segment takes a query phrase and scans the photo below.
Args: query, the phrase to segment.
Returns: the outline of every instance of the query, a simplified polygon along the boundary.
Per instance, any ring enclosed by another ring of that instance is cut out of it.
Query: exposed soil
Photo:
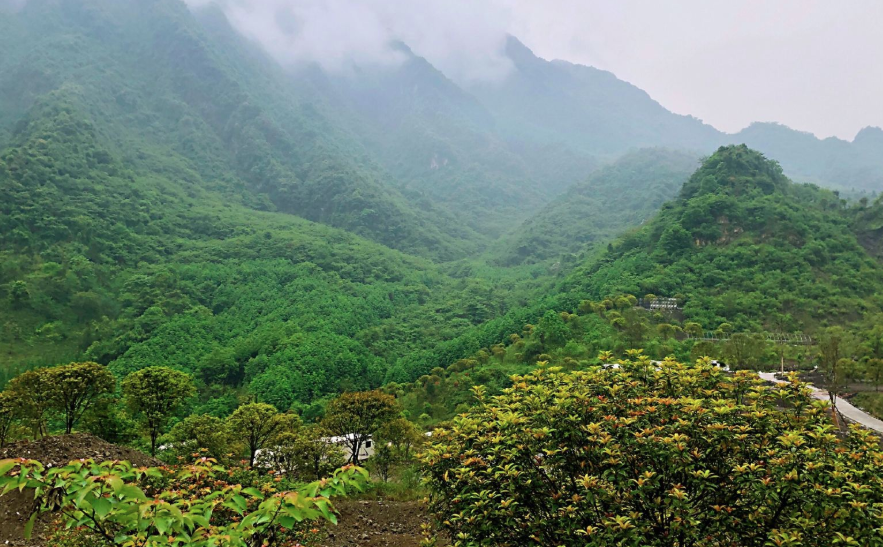
[[[88,434],[75,434],[49,437],[36,441],[25,441],[12,444],[0,450],[0,460],[15,458],[23,458],[37,460],[48,466],[63,466],[74,460],[84,458],[98,461],[115,460],[125,460],[139,466],[157,465],[161,463],[136,450],[113,445]],[[31,541],[24,541],[24,527],[34,505],[33,493],[13,491],[0,498],[0,544],[17,546],[34,545],[43,545],[42,534],[52,517],[46,515],[35,525],[34,536]]]
[[[822,389],[827,389],[828,383],[824,375],[819,370],[800,372],[800,380],[811,384]],[[858,392],[875,392],[880,391],[880,387],[865,383],[854,382],[843,385],[843,394],[846,399]]]
[[[334,502],[340,513],[338,526],[328,526],[328,537],[323,544],[326,547],[418,547],[422,538],[422,525],[430,522],[425,505],[419,502],[407,502],[367,500],[339,500]],[[448,545],[448,542],[440,541],[438,545]]]

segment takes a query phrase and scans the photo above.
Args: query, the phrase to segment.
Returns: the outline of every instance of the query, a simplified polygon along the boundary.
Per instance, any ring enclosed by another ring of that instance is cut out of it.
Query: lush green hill
[[[855,212],[833,193],[811,185],[794,185],[782,173],[781,166],[744,146],[721,147],[685,184],[678,199],[663,206],[658,216],[639,230],[622,238],[600,259],[573,273],[569,286],[574,298],[600,298],[622,293],[668,296],[682,295],[686,300],[684,315],[711,329],[726,321],[740,330],[791,331],[856,321],[866,312],[879,310],[883,304],[883,267],[861,246],[850,224]]]
[[[625,231],[650,219],[662,203],[674,197],[698,165],[698,154],[662,149],[645,149],[626,154],[622,158],[592,174],[587,181],[574,185],[526,222],[496,246],[499,253],[498,261],[504,264],[514,264],[539,261],[581,251],[595,243],[605,244]]]
[[[118,154],[102,146],[98,127],[76,104],[53,92],[35,106],[11,139],[13,145],[0,155],[0,285],[3,289],[0,342],[5,370],[89,358],[105,363],[121,374],[150,365],[164,364],[198,374],[205,409],[223,414],[236,404],[235,394],[245,389],[282,407],[309,402],[340,390],[378,386],[394,365],[397,378],[409,379],[436,365],[428,355],[470,354],[498,333],[474,328],[523,304],[526,296],[543,284],[525,275],[507,279],[475,272],[466,277],[451,276],[429,261],[397,252],[355,235],[278,212],[260,212],[226,199],[225,193],[208,190],[198,174],[169,160],[150,171],[129,168]]]
[[[582,265],[572,271],[556,292],[539,301],[524,322],[474,354],[428,371],[414,382],[391,384],[385,389],[397,395],[414,420],[429,425],[449,419],[473,403],[472,385],[481,384],[492,394],[510,385],[512,374],[523,374],[542,362],[569,370],[580,369],[621,358],[632,348],[640,348],[647,357],[660,360],[672,354],[683,361],[709,355],[738,368],[772,369],[784,358],[790,368],[821,366],[819,346],[767,344],[763,332],[804,332],[822,341],[836,337],[843,376],[853,382],[879,380],[879,320],[883,304],[883,263],[880,259],[883,200],[849,206],[832,191],[790,183],[777,163],[744,146],[723,147],[705,161],[684,184],[679,195],[640,228],[615,240],[608,249],[584,258]],[[649,294],[677,298],[684,308],[673,313],[646,309],[637,300]],[[691,340],[688,335],[711,331],[733,335],[729,341],[716,344]],[[597,355],[606,349],[612,353],[601,360]]]
[[[170,155],[200,175],[206,186],[226,192],[233,199],[259,210],[279,210],[344,229],[412,253],[443,258],[459,257],[472,246],[470,234],[455,223],[437,217],[432,208],[417,210],[389,183],[390,175],[362,152],[359,144],[315,103],[302,98],[315,96],[306,83],[296,82],[256,50],[243,44],[228,26],[226,40],[197,20],[180,0],[145,1],[141,0],[32,0],[18,13],[2,18],[7,31],[0,34],[0,47],[5,52],[0,62],[0,124],[8,134],[36,100],[56,90],[73,100],[95,121],[101,143],[122,156],[127,165],[149,171],[162,170]]]
[[[877,206],[849,209],[831,192],[790,184],[773,165],[740,147],[720,151],[685,185],[683,194],[657,217],[608,251],[578,252],[643,222],[686,176],[693,156],[660,150],[633,152],[569,191],[504,240],[494,240],[594,168],[593,153],[612,155],[643,143],[702,144],[713,130],[695,120],[676,116],[608,73],[539,60],[517,43],[509,43],[517,71],[501,89],[459,87],[416,55],[396,69],[340,78],[317,72],[289,73],[235,33],[218,9],[192,14],[180,0],[32,0],[0,18],[0,309],[0,349],[4,370],[90,357],[123,373],[152,364],[167,364],[198,374],[203,407],[221,414],[246,392],[284,407],[310,403],[338,390],[413,380],[501,340],[552,309],[575,309],[580,301],[624,293],[685,294],[687,316],[710,326],[727,319],[741,328],[809,328],[824,322],[847,322],[878,306],[879,265],[861,248],[877,249]],[[871,132],[858,143],[869,151],[877,146]],[[581,260],[562,292],[553,288]],[[563,268],[552,261],[570,256]]]

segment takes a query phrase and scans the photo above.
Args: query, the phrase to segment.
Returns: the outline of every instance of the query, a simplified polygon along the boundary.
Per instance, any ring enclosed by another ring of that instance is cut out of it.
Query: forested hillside
[[[470,234],[458,225],[438,217],[431,206],[418,212],[388,181],[389,175],[361,151],[360,144],[323,112],[321,105],[303,98],[315,94],[292,84],[281,69],[251,50],[217,40],[204,31],[182,1],[36,0],[26,3],[19,13],[1,19],[7,28],[0,35],[4,55],[0,62],[4,85],[0,90],[0,125],[8,134],[38,99],[53,91],[79,104],[99,128],[96,136],[131,167],[153,172],[171,169],[170,165],[195,171],[207,186],[254,209],[282,211],[351,231],[413,254],[451,259],[472,247]]]
[[[516,70],[504,81],[486,85],[458,84],[400,43],[405,60],[400,66],[331,75],[314,66],[288,70],[236,33],[217,7],[192,12],[179,0],[31,0],[0,16],[0,288],[2,371],[5,377],[27,368],[80,359],[93,359],[122,375],[152,365],[166,365],[196,374],[200,409],[220,416],[232,411],[240,396],[253,396],[284,409],[307,407],[338,391],[409,382],[491,346],[555,310],[575,310],[581,300],[630,294],[684,295],[686,316],[710,327],[727,320],[741,328],[791,330],[852,321],[877,307],[880,203],[847,205],[829,190],[790,184],[776,166],[740,147],[721,150],[688,181],[680,197],[652,219],[660,204],[674,196],[719,133],[695,119],[673,115],[637,88],[595,69],[539,59],[513,38],[507,48]],[[870,129],[854,145],[872,153],[880,141]],[[632,149],[660,143],[673,148]]]
[[[586,181],[575,184],[532,217],[499,244],[502,254],[499,259],[504,265],[538,261],[580,251],[593,243],[606,243],[623,232],[650,219],[662,203],[674,197],[699,164],[699,154],[662,149],[645,149],[629,153],[591,175]]]
[[[623,359],[663,359],[671,355],[685,362],[709,355],[737,368],[767,368],[787,361],[791,368],[817,369],[825,381],[842,385],[879,384],[883,373],[883,345],[879,325],[883,310],[883,265],[879,258],[883,202],[847,204],[831,191],[788,181],[777,163],[744,146],[723,147],[705,160],[683,185],[677,198],[668,202],[640,228],[615,239],[608,247],[586,256],[551,296],[540,303],[533,320],[471,355],[429,372],[414,382],[386,386],[418,422],[428,425],[446,421],[467,410],[474,399],[472,385],[480,384],[492,395],[511,385],[513,374],[526,374],[539,363],[578,371]],[[768,332],[783,335],[798,333],[814,340],[814,345],[777,344],[767,341]],[[653,308],[652,301],[661,298],[675,299],[678,309]],[[661,151],[644,152],[637,158],[670,157]],[[702,341],[707,332],[715,334],[722,342]]]
[[[285,407],[344,389],[373,387],[382,383],[390,363],[460,334],[521,304],[542,281],[490,278],[478,271],[467,278],[453,278],[428,261],[397,252],[350,234],[283,214],[255,211],[204,189],[197,174],[184,178],[132,170],[98,142],[97,129],[76,106],[53,95],[31,112],[0,161],[2,271],[0,282],[6,289],[2,339],[6,366],[48,364],[85,356],[110,365],[121,374],[149,365],[166,364],[198,374],[205,386],[216,386],[221,394],[250,385],[259,396]],[[411,373],[407,366],[399,371],[406,379]]]
[[[658,216],[641,229],[618,240],[602,258],[574,272],[569,282],[571,292],[582,297],[601,298],[617,293],[652,294],[669,297],[686,296],[685,316],[711,328],[727,321],[740,330],[767,330],[787,332],[856,321],[865,313],[882,309],[883,266],[864,249],[850,223],[864,206],[850,206],[833,192],[810,185],[797,185],[788,180],[777,163],[742,145],[720,148],[690,177],[677,199],[664,205]]]

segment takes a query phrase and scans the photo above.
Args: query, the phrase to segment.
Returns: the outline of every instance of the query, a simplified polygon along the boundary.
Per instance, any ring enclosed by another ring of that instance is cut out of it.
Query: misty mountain
[[[392,177],[362,150],[357,140],[306,97],[315,95],[291,85],[288,75],[254,49],[234,47],[239,41],[235,34],[219,41],[179,0],[31,0],[16,14],[2,18],[0,73],[0,126],[8,139],[17,124],[40,99],[72,101],[90,117],[103,144],[124,156],[129,165],[148,172],[157,168],[157,157],[175,157],[178,168],[202,179],[202,184],[256,209],[282,211],[341,228],[411,252],[449,258],[462,254],[472,236],[455,223],[435,219],[432,207],[417,211],[388,180]]]
[[[757,123],[736,134],[723,133],[693,117],[674,114],[654,100],[644,91],[609,72],[560,60],[548,61],[540,58],[513,36],[506,44],[506,53],[515,68],[503,81],[473,83],[468,87],[496,117],[500,132],[512,141],[553,143],[593,155],[611,158],[635,148],[659,146],[711,152],[721,145],[744,143],[781,162],[789,176],[835,188],[878,193],[883,187],[883,129],[866,127],[852,143],[834,138],[820,140],[811,134],[795,130],[779,124]]]
[[[414,54],[402,43],[399,48],[407,60],[393,68],[371,67],[354,69],[356,73],[340,75],[326,73],[315,67],[295,72],[295,80],[309,80],[344,121],[358,136],[361,142],[393,176],[398,189],[415,203],[432,203],[444,209],[464,225],[494,238],[591,171],[597,163],[593,157],[564,149],[553,151],[532,142],[528,147],[515,147],[498,135],[496,119],[476,98],[459,87],[424,59]]]
[[[833,137],[821,140],[809,133],[797,131],[780,124],[766,123],[756,123],[728,138],[732,142],[739,142],[761,151],[780,162],[787,173],[797,180],[814,182],[839,190],[878,193],[883,189],[883,129],[868,127],[860,131],[852,142],[842,140]]]
[[[515,66],[513,72],[500,82],[475,83],[469,89],[497,115],[501,128],[510,138],[520,141],[533,141],[563,143],[587,153],[614,156],[633,148],[661,146],[705,149],[720,136],[718,131],[694,118],[673,114],[651,98],[646,92],[617,78],[612,73],[563,61],[547,61],[538,57],[515,37],[509,37],[505,52]]]

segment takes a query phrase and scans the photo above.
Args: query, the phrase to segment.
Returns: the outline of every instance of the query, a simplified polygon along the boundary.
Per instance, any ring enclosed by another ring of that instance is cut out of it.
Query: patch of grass
[[[850,400],[852,404],[862,409],[872,415],[880,419],[883,419],[883,392],[859,392],[853,396]]]

